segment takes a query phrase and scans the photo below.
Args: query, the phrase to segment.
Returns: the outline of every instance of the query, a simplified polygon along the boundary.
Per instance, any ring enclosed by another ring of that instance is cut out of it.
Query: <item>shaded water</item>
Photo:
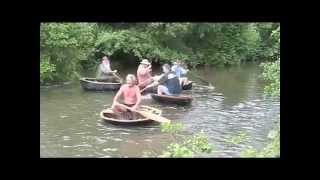
[[[247,64],[239,67],[225,68],[221,69],[215,68],[205,68],[192,72],[214,85],[214,89],[207,88],[204,83],[190,74],[189,78],[196,82],[192,90],[183,92],[193,96],[194,100],[190,106],[163,105],[153,101],[149,95],[144,96],[142,104],[149,105],[161,109],[163,116],[183,124],[187,134],[194,134],[203,130],[208,137],[210,142],[213,146],[214,152],[208,156],[215,157],[239,157],[239,153],[243,150],[244,144],[248,144],[258,149],[262,148],[270,141],[267,137],[268,132],[275,127],[275,123],[280,112],[280,98],[263,98],[263,91],[264,84],[258,77],[261,73],[261,69],[255,64]],[[100,119],[99,114],[102,109],[111,105],[115,92],[87,92],[80,89],[80,84],[78,82],[61,87],[40,88],[40,157],[141,157],[144,151],[151,150],[160,154],[171,141],[167,134],[161,133],[158,123],[145,126],[118,126],[107,123]],[[238,145],[225,142],[228,136],[235,136],[243,132],[247,133],[248,138]],[[135,73],[135,69],[120,70],[123,74]]]

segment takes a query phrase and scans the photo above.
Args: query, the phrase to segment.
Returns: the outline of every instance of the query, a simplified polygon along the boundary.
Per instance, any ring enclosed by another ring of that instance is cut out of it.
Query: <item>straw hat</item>
[[[147,59],[143,59],[140,63],[141,64],[150,65],[150,63]]]

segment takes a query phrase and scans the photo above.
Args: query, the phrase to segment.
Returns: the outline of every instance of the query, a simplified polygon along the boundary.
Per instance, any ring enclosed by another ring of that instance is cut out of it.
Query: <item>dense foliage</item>
[[[108,55],[115,59],[120,54],[125,54],[132,57],[126,60],[137,61],[142,58],[147,58],[152,61],[162,63],[171,61],[178,58],[185,60],[189,65],[194,67],[198,65],[235,65],[245,61],[253,61],[274,60],[274,57],[279,54],[280,34],[280,27],[279,23],[42,23],[40,29],[40,66],[41,72],[40,76],[42,82],[59,81],[69,80],[73,78],[84,69],[95,68],[103,55]]]
[[[192,136],[187,136],[182,133],[183,129],[183,125],[180,123],[174,123],[176,124],[169,123],[165,123],[161,125],[161,132],[167,133],[171,135],[172,139],[170,140],[174,141],[168,145],[166,150],[161,153],[163,154],[157,155],[159,154],[153,152],[147,151],[144,154],[145,157],[170,157],[177,158],[196,157],[200,157],[204,155],[204,154],[208,154],[212,152],[212,145],[210,145],[207,138],[203,132],[201,132]]]
[[[261,63],[261,67],[263,68],[263,72],[262,75],[263,79],[267,81],[268,83],[265,87],[265,94],[268,95],[276,97],[280,97],[280,49],[273,47],[271,49],[272,54],[270,57],[273,59],[277,59],[276,61],[272,62]],[[273,130],[270,131],[267,137],[273,140],[263,149],[259,151],[259,150],[255,149],[251,146],[248,146],[246,150],[244,150],[241,154],[242,157],[280,157],[280,115],[277,123],[277,127]],[[280,34],[279,28],[276,29],[276,30],[272,32],[271,36],[278,46],[280,42],[279,38]]]
[[[75,74],[81,70],[80,60],[87,60],[89,54],[94,50],[95,35],[94,24],[82,23],[42,23],[40,29],[40,73],[41,71],[40,78],[43,81],[64,81],[69,80],[77,76]]]
[[[262,75],[264,79],[268,82],[268,85],[265,86],[265,93],[272,96],[280,96],[280,59],[274,62],[262,63],[261,66],[263,67],[263,71]]]
[[[263,66],[263,71],[262,75],[263,79],[267,81],[269,83],[265,88],[265,93],[272,96],[280,96],[280,27],[276,28],[278,29],[272,31],[270,35],[270,40],[272,45],[274,45],[269,48],[270,55],[269,53],[268,55],[271,59],[276,61],[271,62],[261,63],[262,68]]]

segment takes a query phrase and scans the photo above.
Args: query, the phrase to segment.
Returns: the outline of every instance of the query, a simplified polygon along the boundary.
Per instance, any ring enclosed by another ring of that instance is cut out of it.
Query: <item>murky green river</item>
[[[258,149],[263,148],[270,141],[267,137],[269,131],[275,127],[277,118],[280,113],[280,98],[264,98],[263,93],[264,84],[260,78],[261,70],[257,64],[251,63],[237,67],[227,68],[204,68],[192,72],[194,76],[188,77],[196,82],[191,91],[183,92],[191,95],[195,98],[190,106],[163,105],[153,101],[149,95],[144,96],[142,104],[147,105],[161,109],[164,116],[176,122],[182,123],[185,128],[185,133],[191,135],[202,131],[209,137],[209,142],[213,145],[214,151],[209,157],[239,157],[240,152],[244,149],[244,145],[248,144]],[[81,89],[79,81],[65,86],[40,88],[40,157],[142,157],[144,151],[151,150],[160,154],[171,141],[167,134],[161,132],[158,123],[145,126],[118,126],[107,123],[100,119],[99,114],[102,109],[111,105],[115,92],[88,92]],[[248,138],[239,144],[232,144],[225,141],[229,136],[235,136],[245,132]],[[200,77],[214,85],[214,89],[207,88],[205,83],[199,80],[196,76]],[[123,76],[127,73],[135,73],[135,69],[121,70]]]

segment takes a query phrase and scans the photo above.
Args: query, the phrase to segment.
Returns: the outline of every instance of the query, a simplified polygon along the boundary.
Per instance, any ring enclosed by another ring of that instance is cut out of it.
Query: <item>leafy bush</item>
[[[180,123],[162,123],[161,126],[161,132],[170,133],[176,134],[181,132],[183,129],[183,125]]]
[[[232,136],[234,137],[230,136],[227,136],[225,141],[232,144],[238,144],[242,142],[249,137],[247,135],[245,132],[241,132],[238,136]]]
[[[263,71],[262,76],[269,84],[265,86],[265,93],[274,96],[280,96],[280,58],[279,60],[274,62],[263,63],[262,62],[261,67],[263,67]]]
[[[41,55],[40,68],[40,82],[43,83],[45,81],[52,80],[53,78],[52,73],[55,72],[56,68],[55,65],[50,63],[50,57],[43,55],[42,57]]]
[[[76,77],[76,74],[80,72],[82,68],[89,69],[94,69],[104,54],[110,56],[121,53],[128,54],[135,58],[128,58],[134,60],[145,58],[155,62],[166,63],[176,59],[181,59],[185,60],[187,64],[193,67],[200,65],[236,65],[244,61],[252,60],[277,59],[280,53],[280,25],[277,23],[42,23],[40,29],[40,46],[41,54],[50,57],[50,63],[55,65],[57,71],[53,72],[48,72],[52,78],[47,78],[43,81],[53,80],[58,81],[68,80]]]
[[[211,153],[212,151],[212,147],[209,143],[207,138],[203,132],[201,130],[201,132],[190,137],[181,134],[183,129],[183,125],[180,123],[173,124],[171,123],[163,123],[161,127],[161,132],[169,133],[174,136],[182,137],[183,141],[180,143],[174,142],[168,145],[166,152],[165,150],[160,156],[157,157],[194,157],[195,155],[199,156],[203,153]],[[177,138],[174,138],[175,141],[177,141]]]
[[[207,138],[203,132],[199,132],[201,133],[195,135],[191,138],[186,140],[184,143],[185,146],[190,147],[190,149],[194,152],[207,153],[211,153],[212,151],[212,147],[209,143]]]
[[[170,144],[167,148],[168,150],[164,152],[163,153],[163,154],[158,157],[169,157],[178,158],[193,157],[194,155],[193,151],[184,145],[179,144],[175,143]]]
[[[85,23],[42,23],[40,27],[40,63],[43,67],[48,62],[44,59],[50,59],[50,64],[55,65],[55,71],[46,71],[47,75],[52,78],[46,78],[42,80],[48,80],[63,81],[71,79],[76,77],[76,72],[81,70],[80,61],[86,60],[90,53],[92,52],[95,39],[95,24]]]

